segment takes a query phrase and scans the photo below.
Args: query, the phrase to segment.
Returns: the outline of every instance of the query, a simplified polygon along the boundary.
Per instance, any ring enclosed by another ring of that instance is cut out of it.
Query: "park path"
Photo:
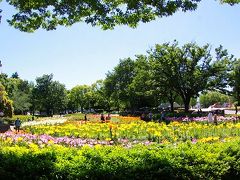
[[[40,120],[36,120],[27,122],[23,122],[21,126],[23,127],[25,126],[40,125],[50,125],[57,124],[61,124],[67,121],[67,118],[66,118],[60,117],[62,118],[49,118]]]
[[[27,126],[42,125],[48,125],[61,124],[67,121],[67,118],[61,117],[57,118],[56,117],[52,118],[45,118],[40,120],[36,120],[32,121],[24,122],[21,124],[21,127]],[[12,125],[11,124],[10,128],[13,132],[14,130],[14,125]]]

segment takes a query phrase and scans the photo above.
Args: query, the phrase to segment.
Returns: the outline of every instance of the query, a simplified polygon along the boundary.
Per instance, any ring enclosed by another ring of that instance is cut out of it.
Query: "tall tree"
[[[69,101],[69,102],[73,104],[73,105],[74,110],[78,110],[80,109],[82,113],[84,109],[88,109],[89,107],[90,100],[88,95],[91,88],[87,85],[79,85],[74,87],[70,90],[70,91],[68,95]]]
[[[151,79],[151,75],[152,75],[150,70],[151,68],[149,62],[148,57],[144,55],[137,55],[135,60],[134,63],[134,76],[132,81],[129,86],[130,90],[130,97],[131,103],[134,108],[131,109],[134,110],[147,107],[149,108],[158,106],[158,98],[152,83]]]
[[[240,104],[240,59],[237,59],[233,64],[233,70],[230,75],[230,82],[229,84],[232,89],[232,92],[230,92],[234,99],[235,109],[236,107],[236,114],[238,110],[237,108]]]
[[[225,103],[229,103],[230,99],[231,100],[230,96],[228,96],[219,92],[215,91],[210,91],[206,93],[200,95],[200,98],[199,96],[201,106],[206,108],[207,107],[216,103],[224,104]]]
[[[32,106],[31,101],[31,97],[32,89],[28,81],[23,80],[19,78],[11,78],[10,77],[9,82],[13,84],[13,89],[12,89],[10,98],[13,100],[14,109],[14,113],[17,114],[23,114],[27,112],[28,111],[30,111],[30,107]]]
[[[109,112],[113,109],[114,109],[114,103],[110,96],[107,96],[106,93],[105,84],[103,80],[97,80],[96,82],[91,85],[92,98],[93,102],[92,106],[95,110],[100,111],[105,110]]]
[[[205,90],[213,88],[217,88],[222,89],[226,87],[226,82],[227,80],[225,75],[228,69],[226,65],[229,64],[232,59],[232,56],[229,56],[227,52],[221,46],[215,50],[216,54],[215,62],[211,56],[209,44],[202,47],[199,46],[194,43],[190,43],[186,44],[182,47],[179,47],[176,41],[172,44],[168,43],[161,45],[156,45],[154,49],[149,52],[152,59],[154,68],[157,69],[156,73],[159,73],[158,77],[162,76],[159,80],[163,86],[167,87],[173,90],[180,95],[183,101],[185,107],[185,111],[188,111],[191,98],[198,96],[198,93]]]
[[[58,112],[65,109],[67,101],[66,96],[67,96],[65,86],[57,81],[53,81],[53,75],[51,74],[49,75],[43,75],[42,77],[38,77],[36,80],[36,85],[33,90],[34,105],[36,109],[38,109],[47,113],[47,115],[53,115],[56,111]]]
[[[112,72],[108,72],[105,82],[105,86],[107,95],[116,100],[117,107],[123,109],[129,109],[133,108],[133,103],[131,100],[131,95],[130,84],[132,83],[134,76],[134,62],[132,59],[128,58],[126,59],[120,60],[119,64],[116,66]]]

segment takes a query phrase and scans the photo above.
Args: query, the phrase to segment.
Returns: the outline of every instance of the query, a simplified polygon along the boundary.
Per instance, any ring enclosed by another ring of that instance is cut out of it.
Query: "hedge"
[[[163,145],[157,144],[148,146],[144,145],[137,145],[130,148],[126,148],[119,146],[103,146],[97,145],[94,147],[85,146],[81,148],[71,148],[58,145],[51,145],[44,147],[40,147],[34,144],[15,145],[11,146],[4,142],[0,143],[0,173],[2,179],[240,179],[240,140],[234,142],[202,143],[193,144],[189,142],[176,145]]]

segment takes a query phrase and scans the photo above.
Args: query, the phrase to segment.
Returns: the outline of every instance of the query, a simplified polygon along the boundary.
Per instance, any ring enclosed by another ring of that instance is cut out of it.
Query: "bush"
[[[235,142],[217,143],[199,143],[195,144],[187,143],[182,143],[178,145],[163,145],[157,144],[149,146],[139,145],[129,148],[125,148],[118,146],[102,146],[98,145],[93,148],[85,146],[80,149],[63,147],[64,146],[53,145],[42,148],[37,147],[11,146],[0,146],[0,158],[1,162],[0,167],[1,178],[6,179],[239,179],[240,161],[240,141]]]
[[[2,118],[2,121],[7,124],[11,124],[14,123],[17,118],[19,118],[21,121],[22,122],[28,121],[33,119],[31,118],[34,116],[28,115],[15,115],[11,118],[6,117]]]

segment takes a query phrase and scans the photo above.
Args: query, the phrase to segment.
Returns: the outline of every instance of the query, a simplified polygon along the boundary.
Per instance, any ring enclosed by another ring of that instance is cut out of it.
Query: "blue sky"
[[[30,81],[35,81],[36,77],[52,73],[54,74],[54,79],[66,85],[67,90],[77,85],[87,84],[89,85],[100,79],[104,79],[107,72],[112,70],[118,63],[120,59],[130,57],[134,58],[135,54],[143,54],[156,44],[167,42],[171,42],[175,39],[181,44],[194,41],[201,45],[208,43],[214,48],[221,44],[232,54],[236,57],[240,58],[240,33],[240,6],[221,5],[214,0],[207,0],[199,4],[199,8],[193,12],[182,13],[180,12],[170,17],[164,18],[145,24],[141,23],[135,30],[126,26],[117,27],[113,30],[104,31],[97,27],[93,27],[84,23],[80,23],[76,24],[71,27],[60,27],[54,31],[39,30],[34,33],[25,33],[15,29],[7,24],[6,18],[10,16],[12,10],[3,3],[0,4],[0,9],[3,9],[3,17],[0,26],[0,59],[3,65],[1,71],[10,75],[17,71],[21,78]]]

